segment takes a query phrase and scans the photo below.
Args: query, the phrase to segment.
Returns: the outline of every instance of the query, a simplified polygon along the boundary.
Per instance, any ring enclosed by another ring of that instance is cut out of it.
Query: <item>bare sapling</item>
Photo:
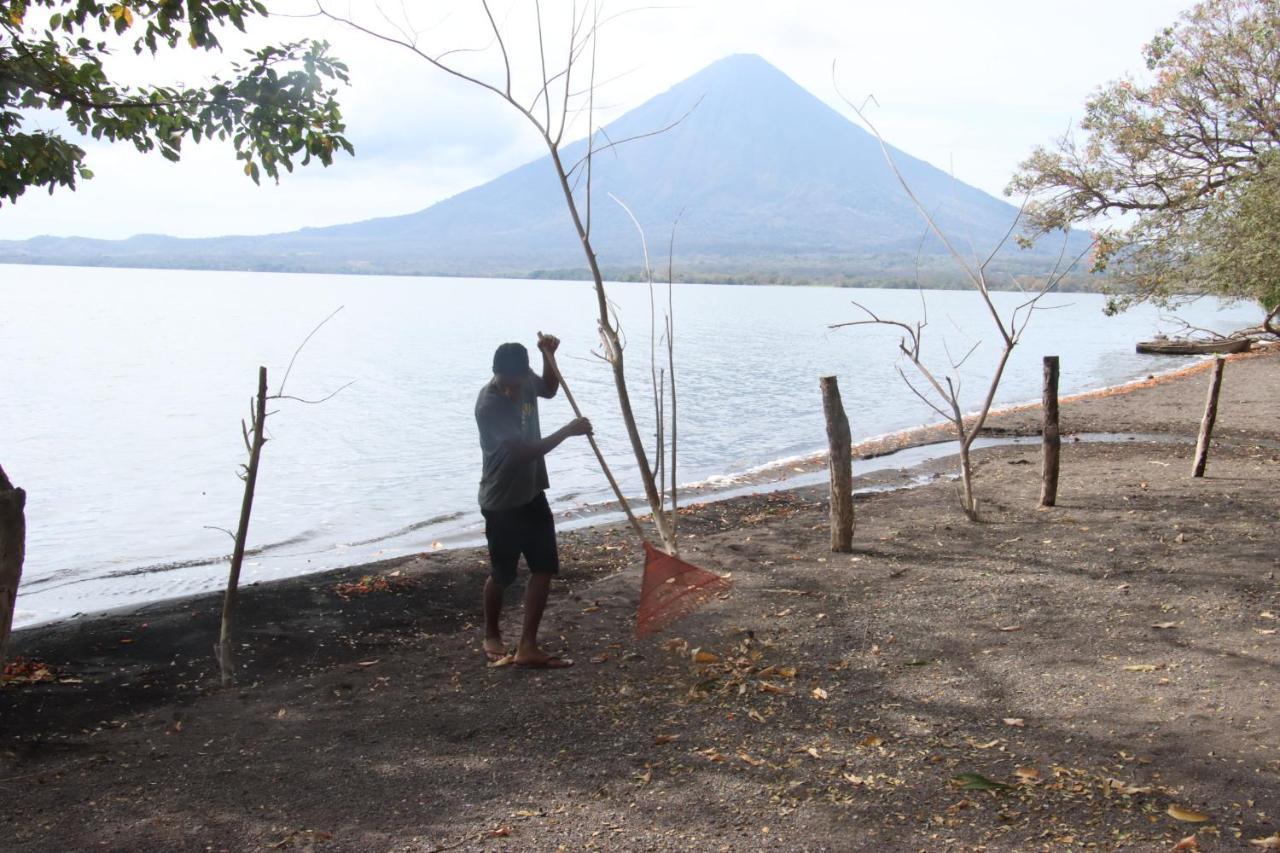
[[[215,656],[218,662],[223,686],[230,686],[234,681],[235,669],[232,648],[238,587],[245,551],[262,449],[266,442],[265,431],[267,392],[267,367],[259,366],[258,390],[251,407],[250,421],[253,436],[242,420],[241,425],[249,457],[242,474],[244,489],[238,526],[236,530],[228,580],[224,595],[219,640],[215,647]]]
[[[17,594],[21,579],[25,553],[25,539],[26,527],[25,514],[26,492],[12,484],[2,467],[0,467],[0,671],[3,670],[7,646],[11,631]]]
[[[520,115],[535,131],[545,147],[593,283],[603,356],[610,364],[621,414],[658,535],[669,554],[676,548],[672,517],[664,511],[663,490],[649,457],[635,417],[625,371],[624,346],[619,323],[611,308],[592,238],[593,165],[596,155],[636,140],[660,134],[682,122],[684,115],[663,128],[619,139],[605,138],[595,125],[597,52],[600,29],[619,15],[601,19],[601,2],[567,3],[568,15],[554,30],[545,24],[541,0],[509,9],[501,25],[487,0],[476,0],[477,19],[490,41],[480,48],[429,48],[422,35],[427,31],[412,24],[407,7],[401,7],[401,21],[385,15],[376,23],[359,22],[348,12],[338,13],[321,0],[317,5],[319,14],[392,46],[409,51],[435,69],[492,94]],[[585,154],[570,162],[566,134],[585,122]],[[509,31],[530,33],[529,42],[508,41]],[[510,15],[525,15],[523,28],[509,23]],[[488,73],[473,70],[488,59],[493,63]]]
[[[1217,415],[1219,395],[1225,362],[1223,357],[1217,356],[1211,371],[1205,410],[1199,432],[1192,473],[1193,478],[1203,477],[1206,469],[1209,448]]]
[[[664,547],[671,556],[679,556],[676,515],[678,498],[677,473],[678,436],[674,336],[674,244],[678,220],[673,224],[668,246],[667,283],[667,306],[662,322],[662,336],[658,334],[657,302],[654,277],[644,228],[629,206],[611,193],[610,198],[625,212],[637,231],[643,256],[643,276],[648,288],[650,309],[650,375],[655,417],[655,451],[653,468],[648,471],[658,487],[659,505],[651,508],[655,515],[664,515],[669,538],[664,538]],[[668,462],[670,473],[670,508],[666,504],[666,489]],[[666,352],[666,366],[659,367],[659,352],[664,347]],[[666,406],[668,389],[670,394],[670,410]]]
[[[284,394],[289,376],[301,350],[316,332],[342,309],[338,308],[311,331],[295,351],[276,394],[268,394],[268,372],[265,366],[259,366],[257,392],[250,403],[250,414],[248,422],[241,420],[241,431],[248,457],[239,475],[244,483],[244,487],[238,525],[233,535],[234,543],[221,617],[219,639],[213,648],[219,667],[222,685],[226,687],[232,685],[235,679],[235,666],[233,650],[239,581],[247,546],[249,528],[263,447],[268,440],[265,433],[266,421],[271,413],[267,409],[268,401],[287,400],[314,405],[327,401],[352,383],[349,383],[320,399],[312,400]]]
[[[824,376],[820,381],[829,445],[830,501],[831,551],[838,553],[851,553],[855,521],[853,501],[851,444],[850,425],[842,403],[836,376]]]
[[[979,521],[978,503],[973,484],[972,446],[985,426],[1009,360],[1045,296],[1052,291],[1088,252],[1088,248],[1065,264],[1067,239],[1051,271],[1029,287],[1015,276],[1011,281],[1024,298],[1006,314],[1002,314],[992,296],[992,264],[1020,225],[1022,207],[986,259],[970,259],[960,252],[921,202],[897,166],[885,140],[865,111],[840,93],[842,98],[878,141],[890,170],[926,224],[926,230],[938,238],[984,306],[1000,350],[975,413],[965,413],[960,370],[982,344],[981,338],[959,359],[947,351],[947,365],[940,367],[924,353],[924,341],[928,323],[927,305],[923,287],[919,291],[923,311],[921,319],[913,323],[880,316],[859,302],[852,303],[865,315],[864,319],[829,325],[829,329],[871,325],[893,327],[903,332],[897,348],[919,378],[913,382],[899,364],[896,371],[911,392],[951,425],[957,437],[962,510],[970,521]]]

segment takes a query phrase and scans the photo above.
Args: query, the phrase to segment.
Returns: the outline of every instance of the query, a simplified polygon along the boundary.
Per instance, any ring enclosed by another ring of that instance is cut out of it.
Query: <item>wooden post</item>
[[[852,496],[851,432],[849,422],[842,404],[836,376],[821,377],[820,381],[829,445],[830,497],[831,546],[832,552],[851,553],[855,518]]]
[[[1215,361],[1211,376],[1205,411],[1201,425],[1195,455],[1192,477],[1196,478],[1203,477],[1207,463],[1207,457],[1212,433],[1216,419],[1221,382],[1225,361],[1224,357],[1218,356]]]
[[[1059,356],[1044,356],[1043,363],[1044,370],[1042,413],[1043,417],[1042,436],[1043,453],[1042,470],[1042,486],[1040,500],[1040,507],[1055,507],[1058,486],[1061,442],[1059,420]]]
[[[249,461],[244,475],[245,487],[227,586],[225,591],[219,642],[215,647],[215,652],[220,668],[223,687],[233,684],[235,670],[232,649],[232,636],[234,625],[234,615],[238,585],[246,544],[261,451],[266,440],[264,436],[267,393],[267,371],[265,367],[259,367],[258,391],[252,415],[252,440],[242,421],[242,429],[249,452]]]
[[[0,467],[0,671],[3,670],[6,649],[11,630],[18,588],[21,578],[25,552],[25,491],[12,485],[2,467]]]

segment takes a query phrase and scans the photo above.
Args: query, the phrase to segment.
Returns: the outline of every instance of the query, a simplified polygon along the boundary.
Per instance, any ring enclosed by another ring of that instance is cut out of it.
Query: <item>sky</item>
[[[874,94],[876,124],[890,143],[999,196],[1017,165],[1036,145],[1047,144],[1079,120],[1087,95],[1106,81],[1142,72],[1141,46],[1193,4],[1187,0],[1076,0],[1071,4],[1001,0],[896,0],[890,3],[855,0],[693,0],[667,5],[607,2],[597,57],[597,120],[604,124],[726,55],[756,53],[851,119],[834,85],[855,101]],[[309,37],[326,39],[351,69],[351,85],[339,93],[356,157],[341,157],[327,170],[317,164],[256,188],[243,174],[229,146],[187,146],[177,165],[127,146],[81,141],[95,177],[73,192],[30,190],[15,204],[0,205],[0,240],[43,235],[121,238],[150,232],[189,237],[277,232],[414,212],[546,154],[540,139],[522,117],[492,94],[448,77],[411,52],[313,15],[314,0],[272,0],[273,19],[252,21],[242,47]],[[324,0],[330,9],[379,29],[410,24],[423,51],[492,45],[480,29],[479,0],[387,0],[380,7],[369,0]],[[122,54],[116,67],[123,78],[197,85],[236,56],[238,41],[228,38],[222,56],[196,55],[186,48],[141,59]],[[527,57],[536,37],[528,0],[491,0],[511,53]],[[454,57],[478,73],[496,72],[493,49]],[[543,0],[547,29],[569,13],[568,2]],[[57,128],[56,117],[41,115],[30,126]],[[517,85],[530,79],[517,67]]]

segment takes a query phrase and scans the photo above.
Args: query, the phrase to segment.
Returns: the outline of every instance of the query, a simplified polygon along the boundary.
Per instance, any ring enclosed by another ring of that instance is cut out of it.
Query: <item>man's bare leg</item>
[[[523,630],[514,660],[517,665],[525,666],[558,668],[570,665],[571,662],[547,654],[538,647],[537,638],[538,631],[549,593],[552,577],[550,573],[531,573],[525,593]]]
[[[506,654],[500,627],[500,619],[503,603],[504,588],[489,577],[485,582],[483,599],[484,603],[485,633],[483,647],[487,657],[491,660],[497,660]]]

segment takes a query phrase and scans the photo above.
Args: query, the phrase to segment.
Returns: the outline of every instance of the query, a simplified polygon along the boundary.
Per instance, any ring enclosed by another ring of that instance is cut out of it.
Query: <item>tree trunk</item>
[[[1194,478],[1203,477],[1205,472],[1209,447],[1217,413],[1219,395],[1225,360],[1220,356],[1215,358],[1215,362],[1211,375],[1205,411],[1200,428],[1192,474]]]
[[[850,426],[841,399],[836,376],[827,376],[820,379],[821,390],[829,445],[830,497],[831,551],[839,553],[851,553],[855,519],[852,490],[851,437]]]
[[[0,671],[3,670],[7,645],[11,630],[17,592],[21,577],[25,553],[25,508],[26,494],[23,489],[14,487],[0,466]]]
[[[1055,506],[1058,486],[1061,442],[1059,420],[1059,356],[1047,356],[1043,358],[1044,372],[1044,380],[1042,410],[1043,420],[1042,432],[1043,454],[1040,506],[1047,507]]]
[[[219,642],[215,647],[215,652],[220,668],[223,687],[233,684],[235,670],[232,649],[232,638],[238,585],[246,544],[261,451],[265,441],[264,437],[267,391],[267,369],[260,366],[258,388],[253,417],[253,432],[249,452],[249,461],[245,476],[245,487],[227,586],[225,591]]]
[[[975,522],[979,521],[976,499],[973,489],[972,468],[970,457],[970,447],[967,441],[961,440],[959,453],[962,489],[962,508],[968,520]]]

